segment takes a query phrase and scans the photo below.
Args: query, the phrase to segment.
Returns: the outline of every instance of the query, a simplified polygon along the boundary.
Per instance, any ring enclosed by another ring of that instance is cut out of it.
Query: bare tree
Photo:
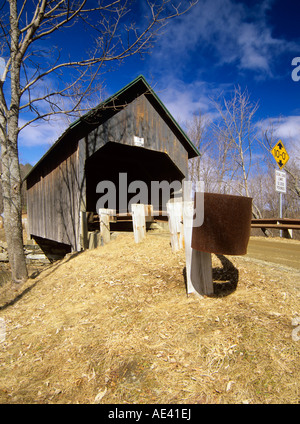
[[[257,185],[250,184],[251,173],[253,165],[253,154],[254,150],[259,150],[259,140],[257,128],[255,120],[255,114],[258,108],[258,102],[254,103],[251,100],[247,88],[243,92],[239,86],[234,89],[233,95],[229,101],[223,98],[221,102],[215,100],[214,104],[221,117],[221,121],[215,128],[220,137],[223,141],[224,149],[228,149],[226,157],[230,160],[230,171],[226,176],[226,183],[232,190],[240,195],[244,195],[253,198],[252,207],[252,214],[255,219],[262,218],[262,211],[259,204],[259,197],[257,197]],[[262,228],[263,233],[267,236],[272,235],[268,229]],[[259,173],[265,173],[262,168]]]
[[[259,131],[260,126],[255,119],[255,114],[258,108],[258,103],[253,103],[247,90],[242,91],[240,87],[236,87],[229,99],[220,96],[216,99],[212,99],[213,104],[219,113],[219,118],[209,122],[205,121],[201,113],[187,124],[188,135],[197,146],[201,154],[201,158],[193,161],[190,166],[190,175],[192,180],[201,179],[205,181],[206,191],[221,193],[245,195],[253,198],[253,208],[252,212],[254,218],[277,217],[279,209],[279,196],[276,196],[275,187],[275,169],[277,165],[270,151],[278,140],[276,133],[277,128],[272,119],[262,131],[262,135]],[[300,164],[299,148],[288,139],[287,146],[291,153],[291,157],[284,169],[288,174],[287,193],[284,197],[283,211],[285,216],[292,217],[299,216],[300,210],[299,194],[300,190]],[[271,230],[263,229],[265,235],[272,235]]]
[[[127,0],[101,0],[97,1],[77,0],[42,0],[26,1],[8,0],[1,3],[0,34],[0,53],[5,60],[0,83],[0,134],[2,159],[2,173],[1,178],[3,191],[4,213],[4,222],[13,281],[21,282],[27,279],[27,271],[23,249],[21,217],[21,180],[18,156],[18,138],[20,131],[37,120],[47,119],[55,114],[72,114],[83,108],[84,101],[101,82],[101,76],[110,69],[112,64],[116,64],[135,54],[143,54],[151,48],[155,39],[169,20],[187,11],[196,2],[185,3],[184,7],[175,4],[169,0],[160,0],[156,2],[137,2],[140,7],[147,8],[147,12],[143,10],[139,17],[139,25],[135,24],[134,9],[134,2]],[[89,36],[88,52],[75,58],[67,58],[63,48],[63,37],[75,24],[79,30],[87,29]],[[62,48],[58,49],[53,40],[59,40]],[[20,124],[20,115],[28,118]]]
[[[253,103],[247,90],[242,91],[240,87],[236,87],[229,100],[220,95],[217,99],[212,99],[212,103],[219,113],[219,118],[209,123],[209,128],[203,128],[203,121],[200,114],[197,122],[194,118],[191,124],[193,130],[188,132],[191,138],[195,143],[195,134],[201,134],[201,140],[200,147],[206,147],[199,152],[202,153],[201,159],[191,166],[191,173],[199,179],[199,174],[205,182],[206,190],[219,193],[236,194],[253,197],[253,208],[252,212],[254,217],[258,218],[262,217],[262,208],[266,205],[257,190],[262,181],[254,181],[252,171],[254,163],[259,174],[264,174],[263,170],[259,169],[259,165],[253,158],[253,152],[257,153],[260,146],[258,142],[258,132],[255,120],[255,114],[258,108],[258,103]],[[265,234],[268,235],[269,231],[265,229]],[[197,130],[200,122],[202,127]],[[208,140],[206,138],[209,133]]]
[[[210,122],[205,122],[201,114],[194,118],[187,127],[189,136],[198,148],[201,154],[201,158],[194,162],[191,167],[191,174],[201,176],[206,179],[209,174],[209,177],[206,187],[212,191],[220,193],[229,193],[236,192],[242,195],[250,196],[248,181],[252,165],[252,146],[256,141],[256,130],[254,120],[254,116],[259,104],[252,104],[247,89],[243,93],[240,87],[236,87],[233,92],[229,100],[221,96],[212,100],[213,107],[217,110],[219,117]]]
[[[191,139],[194,145],[198,150],[200,154],[198,157],[194,158],[189,161],[189,179],[195,183],[198,181],[204,181],[206,190],[210,190],[211,183],[212,179],[210,177],[209,173],[209,169],[213,169],[211,156],[208,155],[209,148],[213,141],[210,137],[209,130],[211,122],[207,116],[203,115],[201,111],[197,112],[199,113],[194,113],[191,121],[186,122],[185,125],[189,138]],[[211,167],[208,167],[208,163],[210,163]]]
[[[221,148],[226,154],[226,160],[230,160],[230,170],[226,176],[226,182],[228,186],[232,188],[241,195],[250,196],[248,181],[252,165],[253,145],[257,143],[257,132],[254,121],[254,116],[258,108],[258,103],[252,103],[247,88],[243,92],[239,86],[234,89],[231,99],[227,100],[224,96],[221,100],[213,100],[213,104],[219,113],[221,118],[215,125],[215,131],[218,135],[221,142]]]
[[[224,149],[224,144],[219,134],[214,131],[214,123],[210,117],[203,115],[201,111],[196,114],[194,114],[192,119],[185,124],[186,129],[189,137],[197,148],[201,156],[190,160],[189,165],[189,174],[190,180],[194,182],[199,181],[203,181],[205,186],[205,191],[212,192],[223,193],[226,189],[225,178],[230,168],[230,165],[227,156],[229,150],[227,145]]]

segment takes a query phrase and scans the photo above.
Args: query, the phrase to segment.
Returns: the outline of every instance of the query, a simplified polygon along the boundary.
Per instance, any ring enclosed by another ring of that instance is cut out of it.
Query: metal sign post
[[[279,217],[280,219],[283,218],[283,193],[286,193],[286,174],[284,171],[280,171],[276,170],[275,173],[275,186],[277,193],[278,191],[280,196],[279,209]],[[282,237],[283,233],[282,229],[281,231],[280,229],[280,237]]]
[[[286,192],[286,171],[281,171],[275,170],[275,188],[278,193],[279,191],[279,219],[283,218],[283,198],[282,194]],[[289,159],[289,156],[281,140],[279,140],[273,148],[271,152],[277,163],[280,169],[281,170],[286,164]],[[280,230],[280,237],[283,237],[283,232],[284,231]]]

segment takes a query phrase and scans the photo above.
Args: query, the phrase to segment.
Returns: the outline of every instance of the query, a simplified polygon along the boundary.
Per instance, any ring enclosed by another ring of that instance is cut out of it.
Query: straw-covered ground
[[[149,234],[141,244],[135,244],[132,233],[121,233],[106,246],[70,256],[45,268],[38,276],[34,276],[21,288],[14,288],[3,282],[0,288],[0,317],[6,322],[6,340],[0,344],[0,403],[177,403],[181,404],[244,403],[300,403],[300,328],[295,327],[295,319],[300,316],[300,272],[243,257],[213,257],[215,296],[200,298],[194,295],[186,296],[184,252],[172,253],[168,237],[163,233]]]

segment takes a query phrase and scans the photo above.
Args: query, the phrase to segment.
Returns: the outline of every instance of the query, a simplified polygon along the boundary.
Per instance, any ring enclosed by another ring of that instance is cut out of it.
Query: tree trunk
[[[25,282],[28,277],[26,262],[23,245],[22,215],[21,192],[21,187],[22,183],[21,178],[18,158],[17,141],[11,141],[9,136],[7,143],[2,143],[2,175],[1,175],[3,194],[4,218],[4,227],[7,245],[8,247],[8,257],[11,268],[12,278],[13,282],[20,283]]]
[[[0,118],[1,128],[1,137],[2,175],[1,175],[3,194],[4,220],[4,227],[8,251],[8,257],[11,268],[13,282],[20,283],[25,282],[28,277],[26,262],[23,245],[22,216],[21,189],[22,182],[21,177],[18,156],[18,136],[19,130],[18,126],[20,102],[20,69],[24,52],[20,52],[19,47],[19,43],[20,31],[18,25],[18,21],[17,0],[10,0],[10,58],[11,62],[10,69],[10,79],[11,95],[10,108],[8,109],[2,91],[1,100],[1,114]]]

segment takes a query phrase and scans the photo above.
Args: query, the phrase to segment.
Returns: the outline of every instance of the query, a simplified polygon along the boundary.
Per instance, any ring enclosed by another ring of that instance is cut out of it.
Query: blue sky
[[[291,140],[298,142],[300,131],[300,81],[292,80],[292,59],[300,56],[300,2],[296,0],[266,0],[262,1],[214,0],[199,0],[197,5],[184,15],[171,21],[153,47],[152,53],[147,55],[142,59],[138,56],[132,57],[113,72],[104,75],[104,98],[114,93],[142,73],[175,118],[181,123],[191,119],[193,113],[200,111],[212,117],[215,112],[210,102],[210,97],[222,93],[227,96],[236,84],[243,89],[247,87],[253,102],[259,101],[259,108],[256,114],[257,121],[263,123],[280,121],[277,128],[277,134],[288,147]],[[44,122],[39,126],[27,128],[20,138],[20,162],[35,164],[68,125],[66,120],[58,118],[50,125]],[[74,46],[82,48],[85,44],[81,33],[78,43],[70,38],[69,47],[70,54],[75,54]],[[74,37],[79,37],[74,26]]]

